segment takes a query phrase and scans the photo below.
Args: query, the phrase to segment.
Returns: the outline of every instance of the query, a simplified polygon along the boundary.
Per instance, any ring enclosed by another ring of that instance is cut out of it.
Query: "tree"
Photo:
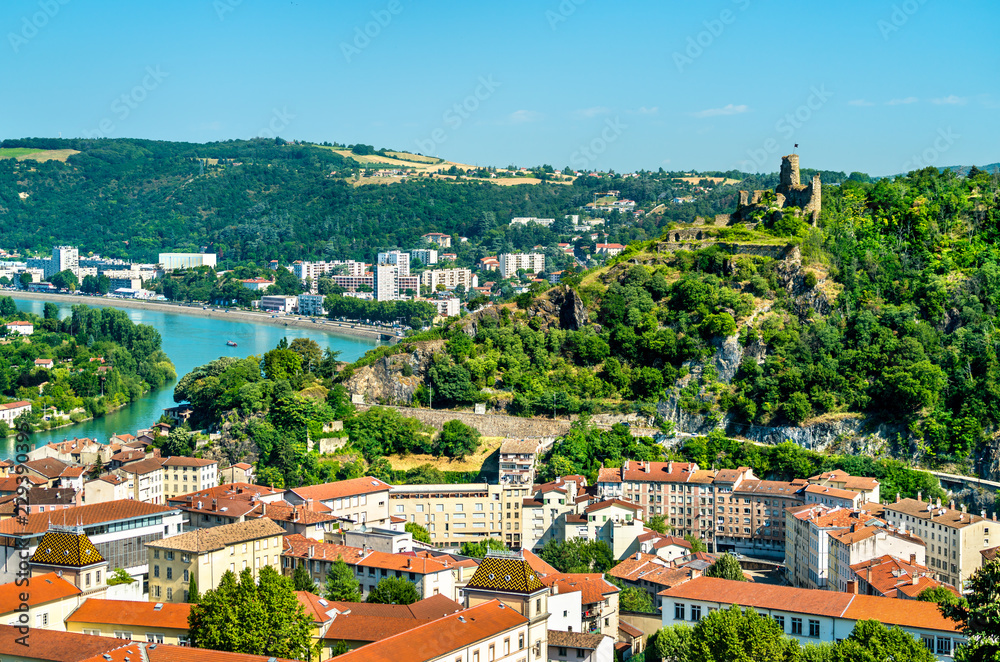
[[[59,289],[64,289],[74,291],[77,287],[79,282],[77,276],[71,271],[67,269],[54,274],[49,280],[52,285]]]
[[[969,639],[955,653],[955,662],[985,662],[1000,659],[1000,559],[994,559],[984,563],[968,580],[968,589],[966,601],[958,605],[940,604],[939,609],[943,615],[962,624],[961,629]]]
[[[289,345],[289,349],[297,354],[301,357],[301,364],[308,373],[317,370],[320,366],[323,360],[323,353],[318,343],[314,340],[306,338],[294,338]]]
[[[745,581],[741,567],[736,557],[729,553],[726,553],[719,557],[717,561],[705,569],[704,576],[726,579],[736,581]]]
[[[474,454],[479,446],[481,436],[478,430],[457,420],[452,420],[444,423],[442,431],[435,440],[434,447],[436,454],[454,458],[464,459],[467,455]]]
[[[110,575],[106,583],[110,586],[121,584],[127,584],[135,581],[124,569],[119,567]]]
[[[688,534],[684,536],[685,540],[691,544],[691,549],[692,553],[707,552],[707,545],[700,539],[696,537],[692,534]]]
[[[404,531],[411,533],[413,536],[413,540],[430,545],[431,543],[431,538],[428,530],[421,525],[415,522],[407,522],[404,527]]]
[[[488,552],[494,550],[505,551],[507,548],[503,541],[495,538],[488,538],[475,542],[463,542],[460,551],[460,555],[476,558],[484,558]]]
[[[317,593],[317,588],[310,575],[306,563],[299,563],[296,567],[293,574],[293,583],[295,591],[304,591],[312,593]]]
[[[57,305],[51,302],[45,302],[43,309],[43,315],[44,319],[49,320],[59,320],[59,309]]]
[[[328,571],[324,588],[323,595],[326,599],[333,601],[352,602],[361,602],[360,582],[356,579],[352,570],[341,558],[333,563]]]
[[[666,518],[662,515],[654,515],[649,520],[647,524],[648,528],[660,534],[666,534],[670,526],[666,522]]]
[[[727,609],[711,612],[700,620],[694,628],[690,643],[689,659],[710,662],[784,662],[789,643],[784,637],[782,630],[773,618],[761,614],[753,609],[741,610],[739,606],[733,605]]]
[[[20,284],[22,289],[28,289],[29,285],[33,282],[33,275],[25,271],[20,273],[18,280]]]
[[[346,642],[342,640],[338,640],[331,648],[330,657],[336,657],[343,654],[348,652],[350,648]]]
[[[917,600],[924,601],[933,602],[941,605],[945,604],[950,605],[958,605],[964,600],[953,591],[943,586],[924,589],[917,596]]]
[[[254,655],[289,658],[307,659],[310,653],[312,622],[297,599],[291,579],[282,577],[272,566],[263,566],[256,582],[250,568],[243,570],[238,579],[231,570],[224,573],[217,588],[207,591],[197,605],[192,605],[189,617],[190,633],[194,647]]]
[[[13,298],[8,296],[0,296],[0,317],[9,318],[14,316],[17,312],[16,304]]]
[[[689,651],[693,634],[693,629],[684,623],[670,627],[662,628],[655,633],[649,643],[659,658],[665,662],[689,662]]]
[[[562,541],[553,538],[546,542],[538,556],[561,572],[568,573],[574,573],[607,572],[615,563],[613,551],[606,541],[599,540],[589,541],[577,538]]]
[[[387,577],[380,580],[374,590],[370,592],[365,602],[376,604],[386,604],[409,605],[421,599],[419,594],[414,584],[402,578]]]
[[[619,607],[621,611],[625,611],[647,613],[655,613],[652,600],[648,592],[642,589],[634,587],[625,587],[619,594]]]
[[[292,350],[279,348],[265,353],[262,363],[262,368],[266,378],[272,381],[278,381],[283,379],[287,379],[297,374],[301,371],[302,363],[302,356]]]
[[[189,584],[187,599],[186,602],[193,604],[197,604],[202,600],[198,588],[197,581],[194,575],[192,575]]]
[[[880,662],[888,660],[905,660],[909,662],[933,662],[937,659],[933,652],[927,649],[920,641],[898,627],[888,627],[876,620],[858,621],[849,637],[838,643],[833,650],[832,662]]]

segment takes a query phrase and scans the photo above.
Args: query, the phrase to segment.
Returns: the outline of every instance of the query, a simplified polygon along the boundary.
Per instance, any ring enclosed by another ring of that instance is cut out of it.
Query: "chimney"
[[[938,498],[936,500],[936,508],[940,509],[941,507],[941,500],[942,499]]]
[[[951,500],[949,504],[949,508],[952,510],[955,510],[955,501],[953,500]]]
[[[313,503],[313,499],[311,498],[307,498],[305,502],[305,506],[307,510],[314,510]]]
[[[918,491],[917,500],[918,502],[922,502],[922,491]]]
[[[916,565],[916,554],[911,552],[910,557],[910,564],[912,565]]]
[[[912,577],[911,583],[915,586],[918,585],[919,581],[919,577],[918,575],[914,573]]]
[[[217,511],[217,500],[215,499],[212,500],[212,505],[211,510],[213,511]]]
[[[412,559],[408,557],[406,567],[408,568],[412,568]]]
[[[901,497],[899,492],[897,492],[896,495],[895,502],[898,503],[901,501]]]
[[[623,469],[626,471],[630,470],[629,469],[629,464],[630,464],[629,460],[627,460],[624,462]]]
[[[672,473],[672,461],[668,461],[667,473]]]
[[[858,587],[857,582],[852,580],[846,583],[846,592],[852,594],[858,594]]]

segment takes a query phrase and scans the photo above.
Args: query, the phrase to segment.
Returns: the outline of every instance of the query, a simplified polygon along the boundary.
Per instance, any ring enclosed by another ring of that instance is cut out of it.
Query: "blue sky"
[[[370,144],[427,153],[475,165],[541,164],[596,169],[730,169],[772,171],[797,142],[804,167],[889,174],[924,166],[999,162],[1000,70],[1000,3],[993,1],[883,0],[824,2],[562,0],[479,2],[280,0],[4,0],[0,5],[0,137],[101,135],[201,142],[275,134],[287,139]]]

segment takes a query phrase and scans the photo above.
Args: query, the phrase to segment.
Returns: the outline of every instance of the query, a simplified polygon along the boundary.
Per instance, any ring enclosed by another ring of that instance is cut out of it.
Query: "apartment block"
[[[447,290],[453,290],[461,285],[467,292],[479,286],[478,276],[473,274],[469,268],[455,268],[453,269],[445,269],[425,270],[420,274],[422,288],[425,293],[431,294],[439,290],[439,286]]]
[[[422,235],[422,238],[425,242],[435,244],[441,248],[450,248],[452,244],[451,236],[447,234],[433,232]]]
[[[427,266],[437,264],[438,260],[438,249],[413,249],[409,251],[412,262],[419,260],[422,265]]]
[[[390,526],[390,510],[389,497],[392,486],[378,479],[371,477],[360,478],[310,486],[288,489],[284,495],[284,500],[293,505],[304,505],[311,510],[316,509],[320,503],[328,510],[328,514],[349,520],[356,525],[381,526]]]
[[[535,487],[532,496],[522,500],[522,549],[538,552],[550,539],[563,540],[566,536],[567,520],[568,516],[582,516],[582,511],[589,503],[590,497],[583,492],[587,485],[586,477],[574,475],[558,478],[554,481]]]
[[[148,458],[135,462],[131,462],[120,467],[116,470],[117,474],[126,479],[130,498],[148,503],[159,504],[167,502],[164,493],[164,469],[159,458]]]
[[[941,582],[963,588],[966,581],[982,564],[981,551],[997,544],[1000,533],[996,519],[988,520],[984,516],[974,515],[963,510],[956,510],[953,503],[948,507],[942,507],[940,500],[933,503],[923,501],[919,493],[917,499],[902,499],[884,506],[884,517],[888,523],[901,530],[908,531],[922,539],[926,546],[926,565],[934,574],[934,578]]]
[[[397,250],[384,252],[377,253],[377,265],[389,265],[397,267],[399,275],[404,277],[410,275],[410,271],[409,267],[410,261],[410,253]]]
[[[499,269],[503,278],[510,278],[515,275],[519,270],[523,270],[529,273],[536,274],[544,271],[545,267],[545,256],[541,253],[521,253],[513,254],[507,253],[499,255]]]
[[[244,569],[251,569],[255,577],[263,566],[270,566],[280,573],[284,529],[269,519],[263,518],[204,529],[199,529],[146,544],[149,569],[149,600],[153,602],[187,602],[190,579],[195,578],[200,592],[216,588],[227,570],[239,575]]]
[[[302,315],[315,316],[325,316],[326,312],[324,305],[325,296],[317,294],[300,294],[298,297],[298,313]]]
[[[433,544],[439,546],[456,546],[466,541],[475,542],[490,537],[501,539],[510,547],[518,548],[522,546],[522,528],[521,509],[524,499],[532,494],[529,486],[512,487],[482,483],[464,484],[403,485],[392,487],[389,500],[391,514],[422,525],[428,529]]]
[[[163,491],[166,499],[196,491],[212,488],[218,486],[218,462],[214,460],[187,457],[173,456],[162,461],[164,473],[163,479],[164,487]]]
[[[86,600],[66,618],[65,625],[67,632],[129,640],[145,641],[151,643],[190,646],[189,626],[188,621],[191,605],[184,603],[141,602],[137,601],[97,599]]]
[[[502,443],[499,453],[499,479],[501,483],[511,484],[530,485],[534,483],[536,465],[543,449],[540,439],[508,439]]]
[[[377,265],[372,267],[374,299],[378,301],[383,301],[398,300],[400,292],[399,279],[400,275],[399,268],[393,265]]]

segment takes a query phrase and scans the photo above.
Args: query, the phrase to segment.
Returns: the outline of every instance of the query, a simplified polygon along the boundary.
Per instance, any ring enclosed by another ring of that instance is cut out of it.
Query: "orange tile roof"
[[[692,568],[670,566],[664,561],[654,555],[638,553],[623,561],[608,571],[608,575],[636,584],[643,581],[662,586],[671,587],[688,581],[700,575],[700,571]]]
[[[305,505],[293,506],[283,503],[256,503],[252,510],[247,513],[247,518],[266,517],[272,520],[282,522],[291,522],[306,525],[327,522],[339,521],[340,517],[323,512],[308,509]]]
[[[159,471],[163,471],[163,467],[159,458],[148,458],[139,461],[131,462],[122,466],[118,470],[127,473],[139,475],[143,475]]]
[[[632,462],[626,461],[624,466],[620,468],[600,468],[597,482],[688,482],[692,476],[694,472],[698,471],[698,465],[693,463],[673,462]]]
[[[741,582],[702,576],[659,593],[663,597],[711,602],[724,606],[732,604],[751,607],[856,620],[876,619],[887,625],[896,625],[951,632],[959,632],[959,623],[942,617],[935,603],[841,593],[825,590]]]
[[[291,491],[303,500],[310,499],[317,501],[326,501],[332,499],[384,491],[388,491],[391,486],[381,480],[371,477],[361,477],[361,478],[292,489]]]
[[[235,499],[251,501],[257,498],[284,494],[287,490],[281,489],[274,489],[261,485],[254,485],[247,483],[229,483],[174,497],[167,502],[181,501],[193,499]]]
[[[805,493],[825,495],[836,498],[852,500],[860,494],[855,491],[848,490],[821,485],[810,484],[804,488]]]
[[[31,469],[44,477],[51,479],[59,477],[70,465],[55,458],[47,457],[22,463],[23,466]]]
[[[585,605],[603,602],[607,596],[619,592],[619,588],[605,580],[601,573],[559,573],[550,575],[541,578],[542,583],[549,587],[553,594],[560,594],[576,592],[581,592],[581,604]]]
[[[116,624],[140,627],[159,627],[183,630],[188,630],[188,621],[191,605],[187,603],[159,603],[147,601],[112,600],[89,598],[67,618],[65,622],[108,624]]]
[[[12,493],[17,491],[20,482],[25,481],[32,485],[45,485],[47,481],[37,476],[25,474],[18,475],[14,474],[0,480],[0,493],[5,492]]]
[[[43,604],[81,594],[81,590],[70,582],[58,576],[55,572],[52,572],[30,578],[27,584],[19,587],[15,581],[0,585],[0,614],[9,614],[14,612],[22,602],[20,594],[25,593],[29,596],[25,601],[31,606]]]
[[[338,658],[338,662],[420,662],[437,659],[457,650],[463,650],[475,643],[527,624],[527,619],[516,611],[497,600],[492,600],[466,610],[427,623],[410,630],[348,652]]]
[[[411,553],[395,554],[377,551],[365,551],[360,548],[323,542],[305,537],[299,534],[284,535],[284,548],[283,555],[305,559],[336,560],[340,558],[350,565],[402,571],[425,575],[449,570],[455,565],[448,562],[418,556]]]
[[[977,522],[985,521],[980,516],[945,507],[937,506],[928,502],[918,501],[914,499],[902,499],[901,501],[885,505],[885,510],[907,515],[923,521],[928,521],[951,528],[963,528]],[[928,511],[928,506],[932,506],[932,510]]]
[[[541,576],[558,573],[557,569],[549,564],[529,550],[523,549],[521,552],[523,558],[535,572]]]
[[[637,512],[641,510],[641,507],[634,503],[620,499],[614,498],[588,505],[583,512],[588,513],[594,512],[613,506],[617,506]]]
[[[28,648],[17,642],[24,636],[18,627],[0,624],[0,653],[6,655],[19,651],[30,652],[30,659],[47,660],[53,662],[78,662],[94,659],[106,662],[100,655],[127,646],[129,642],[112,638],[32,628],[29,633]]]
[[[173,507],[147,503],[135,500],[124,499],[63,509],[52,512],[28,514],[26,524],[12,518],[0,522],[0,535],[16,536],[42,533],[48,530],[50,524],[87,526],[95,524],[158,514],[167,514],[177,512]]]
[[[294,662],[286,659],[189,647],[122,640],[99,636],[77,635],[73,633],[51,632],[57,636],[46,635],[55,643],[68,635],[115,642],[116,647],[102,654],[98,653],[88,657],[73,657],[61,658],[59,662],[135,662],[140,660],[144,662]],[[32,637],[36,636],[37,630],[33,632]],[[66,644],[70,643],[67,638]]]
[[[163,466],[196,466],[201,467],[213,465],[217,465],[219,463],[215,460],[180,456],[170,456],[162,462]]]
[[[644,631],[631,625],[623,620],[619,620],[619,630],[625,633],[631,637],[636,638],[644,636]]]
[[[903,560],[887,554],[870,560],[849,566],[855,575],[869,584],[884,597],[898,597],[897,591],[901,591],[905,594],[913,593],[913,589],[918,588],[914,595],[925,589],[942,585],[931,577],[927,566]]]
[[[315,622],[329,624],[323,638],[330,640],[370,642],[378,641],[463,609],[462,605],[442,595],[436,595],[409,605],[388,605],[329,601],[307,592],[301,591],[296,593],[298,600]]]

